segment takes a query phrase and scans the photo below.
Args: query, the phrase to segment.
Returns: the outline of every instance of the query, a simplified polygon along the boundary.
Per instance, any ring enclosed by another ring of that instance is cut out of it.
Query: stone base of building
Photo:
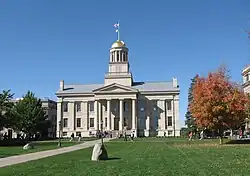
[[[130,135],[131,132],[134,132],[134,137],[165,137],[163,136],[169,137],[173,137],[174,135],[174,134],[173,130],[151,130],[142,129],[138,130],[126,130],[126,134],[129,135]],[[61,135],[62,138],[66,138],[71,137],[72,132],[76,138],[80,132],[81,134],[81,136],[84,137],[95,137],[98,130],[86,130],[84,131],[63,131]],[[116,130],[112,130],[110,131],[113,137],[119,137],[120,133],[122,136],[123,132],[122,131]],[[177,137],[180,136],[180,130],[176,130],[175,132],[175,136]],[[57,137],[59,137],[59,132],[57,132]]]
[[[157,138],[158,137],[165,137],[163,136],[168,137],[175,137],[173,136],[179,137],[180,135],[180,130],[175,130],[175,135],[173,130],[165,129],[161,129],[163,130],[158,130]]]

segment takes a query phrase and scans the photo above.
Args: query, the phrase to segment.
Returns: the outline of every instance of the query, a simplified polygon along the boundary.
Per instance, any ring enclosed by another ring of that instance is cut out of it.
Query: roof
[[[180,89],[178,88],[174,88],[173,86],[173,82],[171,81],[167,81],[169,82],[135,82],[133,86],[132,87],[139,90],[140,91],[177,91]]]
[[[160,92],[167,91],[179,91],[179,88],[174,88],[173,86],[173,82],[171,81],[167,81],[169,82],[134,82],[132,86],[132,88],[136,89],[141,92],[153,92],[162,91]],[[93,90],[100,88],[104,86],[104,84],[80,84],[66,85],[65,83],[64,88],[64,90],[63,91],[59,90],[56,92],[57,94],[64,93],[92,93]]]
[[[111,48],[122,47],[126,47],[126,44],[122,41],[118,40],[112,44]]]

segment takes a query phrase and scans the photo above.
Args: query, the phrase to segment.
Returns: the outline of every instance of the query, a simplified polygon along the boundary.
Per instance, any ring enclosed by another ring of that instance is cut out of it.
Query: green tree
[[[37,132],[41,132],[41,127],[46,121],[47,117],[42,106],[42,103],[40,99],[36,98],[34,94],[30,91],[28,91],[26,95],[14,106],[14,112],[15,122],[14,129],[18,131],[21,131],[25,133],[29,136]]]
[[[189,107],[191,103],[193,100],[193,86],[194,86],[196,82],[196,78],[199,76],[197,74],[195,77],[191,79],[191,82],[188,94],[188,106],[187,111],[185,115],[186,119],[185,121],[185,125],[187,125],[188,131],[194,131],[192,132],[196,131],[197,127],[195,122],[195,118],[192,115],[189,110]]]
[[[4,127],[8,128],[9,126],[10,128],[13,122],[12,117],[13,117],[12,114],[13,102],[11,102],[11,98],[12,99],[14,94],[13,93],[12,95],[10,90],[3,90],[1,94],[0,92],[0,129],[2,129]]]

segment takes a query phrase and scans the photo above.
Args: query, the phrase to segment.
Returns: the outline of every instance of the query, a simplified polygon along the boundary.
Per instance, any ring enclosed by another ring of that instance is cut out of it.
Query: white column
[[[175,124],[174,123],[175,127],[175,132],[176,130],[175,134],[176,136],[180,136],[180,128],[179,113],[179,100],[178,96],[175,96],[173,104],[174,104],[174,107],[173,112],[174,110],[173,114],[174,112],[173,118],[174,118],[173,120]]]
[[[110,54],[110,62],[112,62],[112,51]]]
[[[99,130],[101,130],[101,126],[102,116],[102,106],[100,100],[98,103],[98,119],[99,117],[98,121],[99,122],[98,125],[99,123],[98,127],[99,125]]]
[[[111,113],[110,104],[111,100],[107,100],[107,130],[110,130],[111,128],[110,124],[111,120]]]
[[[117,61],[117,51],[114,51],[114,57],[116,63]]]
[[[120,106],[119,111],[120,115],[119,126],[119,130],[122,131],[123,129],[123,101],[124,100],[120,99]]]
[[[95,118],[94,123],[94,127],[97,131],[98,129],[98,101],[96,100],[95,99],[94,106]]]
[[[134,131],[137,127],[136,126],[136,100],[134,99],[132,99],[132,128]]]
[[[69,102],[69,119],[68,120],[69,124],[68,124],[71,131],[75,131],[75,109],[74,102]]]
[[[147,100],[146,106],[147,104],[146,111],[146,116],[147,114],[146,119],[146,130],[150,130],[150,117],[151,107],[149,102]]]
[[[61,120],[61,125],[63,120],[62,117],[62,113],[63,115],[62,110],[62,100],[61,100],[57,102],[57,134],[56,134],[58,138],[59,136],[60,128],[59,123]]]
[[[89,113],[88,106],[88,102],[87,101],[83,101],[81,104],[81,110],[82,110],[81,114],[83,115],[82,120],[82,126],[84,130],[88,130],[89,128],[89,116],[88,111]]]
[[[166,128],[165,122],[166,124],[166,109],[167,109],[166,105],[166,101],[165,100],[161,100],[159,101],[161,105],[160,108],[161,110],[162,108],[162,112],[160,116],[161,121],[160,119],[161,123],[161,129],[165,130],[166,129],[165,126]]]

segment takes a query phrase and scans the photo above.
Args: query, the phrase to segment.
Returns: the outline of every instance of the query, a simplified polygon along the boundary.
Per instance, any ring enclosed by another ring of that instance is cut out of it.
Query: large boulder
[[[22,147],[24,148],[22,149],[26,150],[30,149],[34,149],[34,145],[32,143],[28,143]]]
[[[104,145],[100,144],[102,143],[99,143],[95,144],[95,145],[92,152],[92,156],[91,160],[94,161],[103,160],[107,160],[108,158],[107,150],[105,149]]]

